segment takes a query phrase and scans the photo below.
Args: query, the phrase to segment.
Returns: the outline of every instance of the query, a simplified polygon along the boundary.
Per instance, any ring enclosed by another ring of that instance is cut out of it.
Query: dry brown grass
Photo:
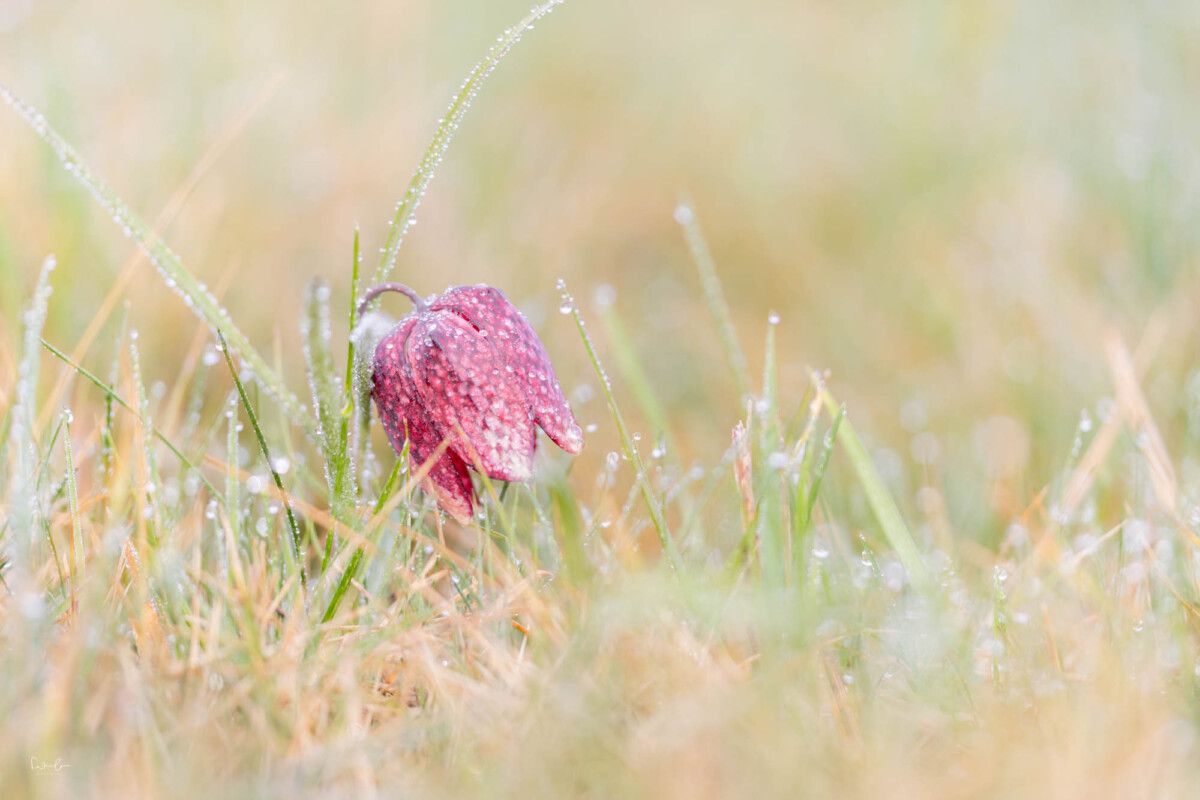
[[[0,524],[5,556],[0,610],[0,797],[587,797],[1190,798],[1200,774],[1200,411],[1197,207],[1197,28],[1189,5],[851,3],[571,2],[535,30],[480,98],[401,252],[398,271],[422,292],[479,280],[505,287],[544,336],[589,440],[579,460],[543,456],[530,488],[509,486],[470,530],[437,517],[404,477],[382,514],[373,508],[394,458],[376,431],[350,509],[329,497],[319,447],[251,382],[249,394],[273,454],[289,460],[277,492],[211,337],[13,116],[0,113]],[[369,255],[459,76],[524,8],[510,3],[369,2],[346,10],[221,0],[193,7],[123,0],[104,4],[0,4],[0,81],[34,102],[210,286],[266,360],[303,396],[303,285],[323,276],[333,288],[335,363],[345,336],[351,230],[360,222]],[[44,337],[113,388],[198,466],[190,473],[148,426],[60,361],[22,341],[36,265],[47,251],[59,256]],[[557,277],[572,287],[636,440],[622,441],[571,317],[558,315]],[[726,320],[697,237],[671,218],[682,196],[696,208],[729,308]],[[299,516],[310,585],[306,595],[290,562],[284,498]],[[319,620],[357,547],[364,561],[332,621]],[[817,465],[837,409],[822,383],[848,410],[826,472]],[[659,508],[682,567],[669,567],[655,527]],[[646,461],[642,495],[626,445]],[[17,380],[36,362],[41,381]]]

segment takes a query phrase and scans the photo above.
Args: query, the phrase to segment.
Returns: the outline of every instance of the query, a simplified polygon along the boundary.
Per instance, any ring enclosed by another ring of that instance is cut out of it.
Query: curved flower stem
[[[369,304],[380,295],[387,292],[399,292],[408,297],[413,303],[417,313],[424,311],[426,307],[425,301],[410,287],[396,282],[389,282],[377,285],[368,290],[363,296],[358,305],[357,316],[361,318]]]

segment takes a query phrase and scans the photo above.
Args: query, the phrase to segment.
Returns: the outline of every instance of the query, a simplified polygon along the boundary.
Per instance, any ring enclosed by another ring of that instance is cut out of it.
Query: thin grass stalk
[[[927,593],[933,589],[929,575],[916,544],[891,494],[888,490],[850,420],[843,415],[838,439],[849,458],[867,499],[868,504],[886,539],[897,555],[905,569],[912,584],[920,591]],[[826,388],[821,388],[822,394],[826,408],[831,415],[839,414],[840,407]]]
[[[340,472],[336,477],[335,484],[346,485],[352,500],[359,495],[355,470],[358,455],[351,441],[351,427],[357,424],[355,389],[355,367],[356,351],[353,333],[357,324],[357,304],[361,259],[359,231],[356,227],[353,238],[351,280],[349,299],[347,338],[347,351],[343,384],[337,450],[347,455],[339,466]],[[353,440],[358,441],[362,438],[355,436]]]
[[[234,474],[227,474],[225,484],[225,508],[231,543],[235,548],[241,545],[241,511],[240,485]],[[236,468],[239,464],[239,436],[240,424],[238,420],[238,398],[235,390],[227,399],[226,462]],[[234,553],[230,553],[230,558],[234,558]]]
[[[666,411],[652,389],[651,382],[636,354],[636,350],[613,303],[598,301],[596,303],[599,318],[605,334],[611,344],[618,372],[630,389],[643,415],[653,428],[656,435],[661,435],[669,440],[671,436],[670,425]]]
[[[238,396],[249,419],[259,447],[283,503],[291,536],[292,551],[295,558],[302,589],[306,596],[308,587],[306,572],[300,546],[300,534],[298,525],[280,475],[275,466],[256,414],[248,398],[233,362],[223,335],[218,331],[218,337],[223,355],[235,385]]]
[[[407,233],[415,223],[415,214],[462,121],[485,81],[528,30],[561,4],[564,0],[550,0],[533,7],[527,15],[514,26],[505,30],[464,80],[439,123],[401,199],[397,204],[373,279],[375,285],[385,282],[395,266],[400,248]]]
[[[754,408],[758,423],[753,441],[756,446],[754,480],[759,501],[757,508],[757,534],[760,562],[763,578],[767,586],[777,588],[786,583],[790,560],[785,552],[785,546],[790,544],[785,534],[784,510],[785,480],[789,463],[779,464],[775,461],[783,453],[777,407],[776,318],[773,314],[767,328],[763,374],[762,398]]]
[[[315,281],[308,288],[303,330],[305,342],[304,353],[314,409],[319,422],[318,434],[333,517],[348,526],[355,499],[350,484],[352,479],[347,448],[348,437],[343,435],[343,428],[348,433],[342,413],[341,395],[337,389],[330,344],[331,338],[331,326],[329,306],[329,289],[323,282]]]
[[[79,505],[75,461],[70,427],[73,417],[69,409],[64,409],[61,416],[64,429],[63,443],[66,472],[66,483],[71,525],[71,531],[68,551],[69,557],[70,612],[73,619],[78,613],[79,584],[83,578],[83,551],[82,528]]]
[[[794,573],[798,582],[803,575],[806,562],[806,547],[811,529],[813,513],[845,413],[845,406],[838,407],[829,428],[822,438],[820,450],[812,457],[813,463],[806,486],[802,483],[797,483],[793,505],[793,529],[792,540]]]
[[[635,470],[635,480],[672,571],[680,571],[683,567],[682,559],[665,521],[662,509],[647,476],[645,466],[635,445],[616,400],[611,383],[596,351],[578,307],[568,295],[564,295],[564,307],[572,316],[595,374],[600,382],[612,417],[617,428],[623,452]]]
[[[137,345],[137,331],[132,331],[129,349],[131,370],[134,389],[138,405],[141,424],[138,434],[145,468],[145,481],[140,488],[144,501],[152,510],[148,535],[148,540],[151,545],[157,545],[159,532],[162,528],[162,522],[159,511],[159,504],[154,501],[153,493],[159,488],[157,458],[152,442],[154,438],[149,431],[153,424],[150,411],[149,400],[145,387],[141,368],[140,355]]]
[[[120,226],[124,235],[142,248],[167,285],[181,296],[186,306],[213,330],[221,330],[242,361],[251,369],[257,382],[276,400],[289,420],[311,436],[316,433],[316,423],[298,399],[286,386],[281,376],[268,365],[211,292],[185,268],[181,260],[151,228],[127,206],[105,182],[96,175],[77,152],[48,122],[42,113],[16,96],[9,88],[0,83],[0,96],[53,151],[67,172],[86,189]]]
[[[350,561],[340,577],[337,585],[322,617],[321,622],[326,623],[333,619],[341,602],[360,566],[364,556],[364,551],[362,547],[357,547]],[[407,463],[409,445],[406,441],[403,449],[395,463],[374,506],[373,515],[377,515],[386,504],[395,490],[403,464]]]
[[[146,427],[180,462],[188,470],[194,473],[213,497],[224,503],[222,493],[206,479],[197,465],[190,459],[169,439],[157,428],[142,418],[139,412],[110,385],[85,368],[75,363],[62,351],[44,339],[39,339],[40,343],[46,350],[102,391],[109,403],[114,402],[132,415],[138,422]],[[112,442],[112,424],[111,415],[106,413],[105,429],[102,433],[102,441]]]
[[[706,304],[715,322],[728,364],[734,377],[741,398],[751,394],[751,383],[748,362],[738,340],[729,307],[724,295],[716,266],[693,209],[687,203],[680,203],[675,210],[675,220],[681,226],[690,255],[697,269]]]
[[[27,567],[38,513],[35,466],[38,462],[33,435],[33,428],[40,363],[37,344],[44,326],[51,292],[50,277],[57,263],[51,255],[43,261],[31,303],[23,317],[23,349],[18,369],[8,447],[13,466],[10,475],[8,512],[11,536],[16,540],[10,556],[21,558],[23,567]]]

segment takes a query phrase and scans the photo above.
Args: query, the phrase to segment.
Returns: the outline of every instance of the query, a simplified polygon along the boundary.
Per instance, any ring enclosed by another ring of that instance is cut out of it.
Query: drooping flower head
[[[538,425],[561,449],[576,455],[583,448],[582,432],[571,413],[544,347],[525,318],[498,289],[484,285],[454,287],[426,301],[405,285],[390,283],[371,288],[360,303],[360,312],[382,292],[395,291],[408,295],[416,308],[379,341],[374,352],[372,394],[390,442],[398,454],[408,441],[412,469],[420,469],[445,440],[447,446],[430,466],[425,483],[443,509],[465,524],[471,516],[476,498],[468,469],[477,470],[496,480],[523,481],[531,478]]]

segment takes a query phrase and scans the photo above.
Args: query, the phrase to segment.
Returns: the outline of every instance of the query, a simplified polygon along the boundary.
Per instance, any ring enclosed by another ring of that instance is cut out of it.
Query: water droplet
[[[595,289],[594,298],[596,306],[600,308],[606,308],[610,307],[615,303],[617,294],[616,289],[610,284],[601,284]]]

